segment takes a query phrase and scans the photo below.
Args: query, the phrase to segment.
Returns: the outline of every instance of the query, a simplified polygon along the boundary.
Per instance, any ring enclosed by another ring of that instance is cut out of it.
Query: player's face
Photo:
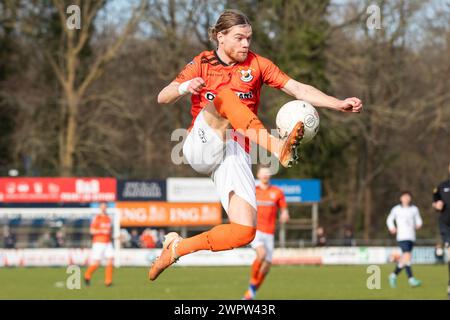
[[[252,30],[251,26],[247,25],[238,25],[230,28],[228,34],[219,33],[218,37],[219,45],[222,45],[224,51],[228,57],[237,62],[242,62],[246,60],[248,53],[252,34]]]
[[[102,214],[106,214],[107,209],[107,205],[105,203],[101,203],[100,206],[100,211]]]
[[[400,200],[403,206],[409,206],[411,204],[411,200],[412,200],[410,195],[409,194],[405,194],[400,197]]]
[[[270,180],[271,174],[270,170],[267,168],[263,168],[259,169],[257,176],[261,183],[264,184],[269,184]]]

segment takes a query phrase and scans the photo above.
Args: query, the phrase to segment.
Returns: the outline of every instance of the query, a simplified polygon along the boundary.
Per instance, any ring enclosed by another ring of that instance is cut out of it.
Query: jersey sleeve
[[[439,186],[435,188],[434,187],[433,194],[433,202],[435,202],[441,200],[442,200],[442,198],[440,194],[440,186]]]
[[[175,82],[182,83],[184,82],[192,79],[201,76],[201,72],[200,59],[197,58],[199,57],[195,57],[194,59],[185,66],[173,81]]]
[[[95,216],[91,222],[90,227],[91,228],[98,228],[99,223],[98,222],[97,216]]]
[[[277,66],[270,60],[266,58],[258,56],[258,58],[261,71],[262,79],[263,83],[275,88],[279,89],[283,88],[290,78],[290,77],[280,70],[278,66]]]
[[[395,207],[391,209],[390,213],[387,218],[386,223],[389,230],[393,229],[395,228],[395,224],[394,224],[396,216],[396,212]]]
[[[281,209],[283,209],[287,208],[287,204],[286,201],[285,196],[282,190],[280,190],[279,195],[278,203],[278,207]]]
[[[419,209],[416,206],[415,209],[415,216],[414,214],[415,226],[417,227],[421,227],[423,225],[423,221],[421,217]]]

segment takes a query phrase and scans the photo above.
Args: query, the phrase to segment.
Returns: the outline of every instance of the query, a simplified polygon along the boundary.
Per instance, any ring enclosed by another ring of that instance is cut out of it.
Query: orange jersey
[[[283,191],[279,188],[275,186],[269,186],[269,188],[265,190],[257,186],[256,189],[257,213],[257,230],[261,231],[265,233],[274,234],[276,225],[276,221],[277,213],[279,209],[287,208],[285,197]]]
[[[90,227],[102,232],[101,234],[94,234],[93,237],[93,243],[109,243],[111,240],[111,230],[112,226],[111,219],[108,215],[96,215],[91,223]]]
[[[257,114],[260,98],[261,85],[265,84],[278,89],[283,88],[290,78],[284,73],[271,61],[250,51],[249,52],[246,61],[229,66],[222,62],[215,51],[203,51],[190,62],[184,68],[178,75],[174,81],[181,83],[200,76],[206,84],[198,95],[191,95],[191,102],[192,126],[198,114],[207,103],[213,100],[219,89],[228,88],[234,91],[243,103],[253,112]]]

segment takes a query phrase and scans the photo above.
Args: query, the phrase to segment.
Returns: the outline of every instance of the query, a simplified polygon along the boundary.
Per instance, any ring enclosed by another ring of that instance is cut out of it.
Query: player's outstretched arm
[[[361,112],[362,108],[362,103],[360,99],[355,97],[348,98],[344,100],[340,100],[334,97],[327,95],[314,87],[309,85],[304,84],[290,78],[282,89],[284,92],[300,100],[304,100],[318,107],[325,107],[336,110],[344,112],[350,112],[357,113]]]
[[[200,94],[201,90],[206,84],[204,80],[200,77],[199,77],[180,83],[176,82],[172,82],[161,91],[158,95],[157,99],[159,104],[170,104],[175,102],[181,97],[189,93],[194,94]]]
[[[290,218],[289,214],[288,209],[284,208],[282,210],[281,208],[280,221],[282,223],[286,223],[288,222]]]

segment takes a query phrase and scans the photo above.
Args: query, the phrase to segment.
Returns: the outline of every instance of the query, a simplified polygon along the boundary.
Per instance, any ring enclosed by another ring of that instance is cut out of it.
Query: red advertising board
[[[116,179],[112,178],[0,178],[0,202],[21,203],[29,203],[38,202],[42,203],[63,202],[86,202],[109,201],[115,201],[116,197]]]

